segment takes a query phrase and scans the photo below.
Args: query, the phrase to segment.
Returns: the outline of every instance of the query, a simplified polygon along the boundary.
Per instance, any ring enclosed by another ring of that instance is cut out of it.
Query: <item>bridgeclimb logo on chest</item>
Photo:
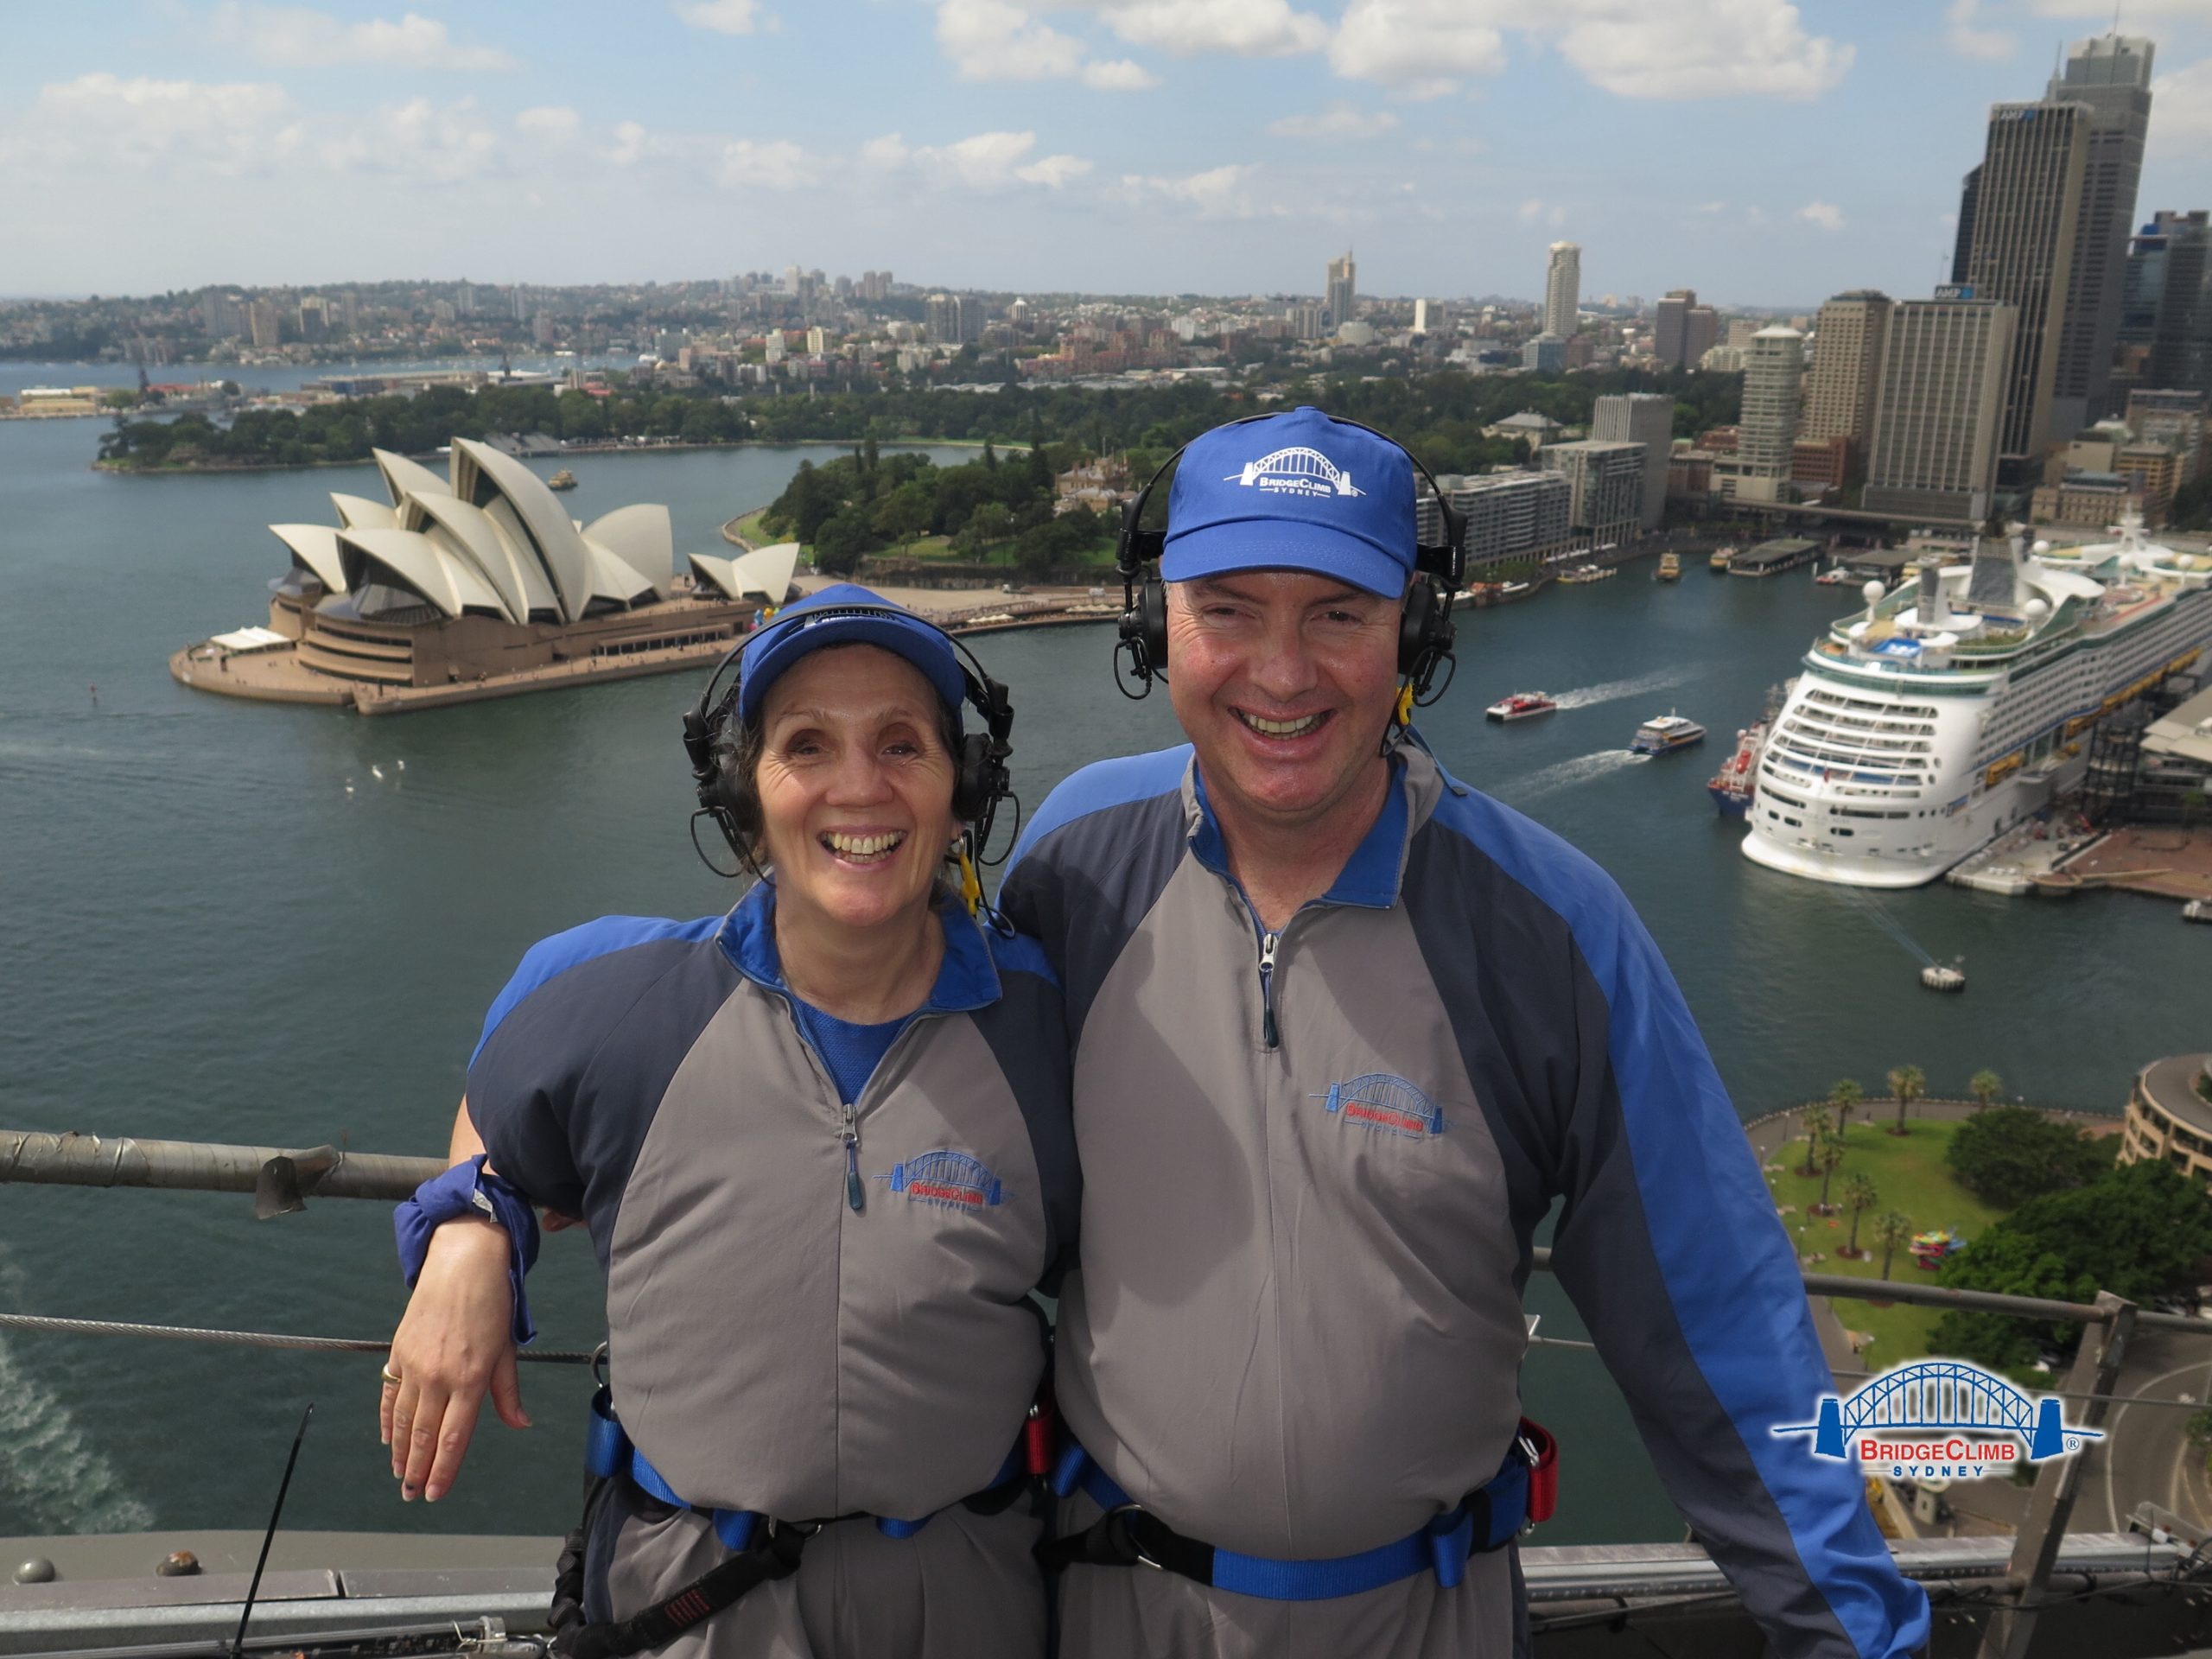
[[[1340,468],[1319,450],[1303,445],[1281,448],[1265,456],[1244,463],[1238,474],[1224,475],[1224,480],[1270,493],[1318,497],[1359,497],[1365,493],[1355,486],[1350,471]]]
[[[1390,1074],[1366,1074],[1343,1083],[1332,1083],[1325,1093],[1309,1096],[1324,1102],[1324,1111],[1348,1125],[1416,1138],[1428,1138],[1442,1134],[1447,1123],[1441,1111],[1418,1086],[1405,1078]]]
[[[937,1149],[894,1165],[889,1174],[875,1178],[887,1182],[891,1192],[913,1201],[953,1209],[977,1211],[999,1205],[1007,1196],[1001,1182],[985,1164],[970,1155],[949,1149]]]
[[[2101,1432],[2065,1421],[2057,1395],[2032,1396],[2004,1376],[1968,1362],[1948,1358],[1910,1361],[1889,1369],[1847,1395],[1822,1397],[1814,1423],[1773,1427],[1774,1436],[1811,1434],[1813,1456],[1857,1462],[1868,1470],[1885,1471],[1895,1478],[1975,1478],[2072,1454]]]

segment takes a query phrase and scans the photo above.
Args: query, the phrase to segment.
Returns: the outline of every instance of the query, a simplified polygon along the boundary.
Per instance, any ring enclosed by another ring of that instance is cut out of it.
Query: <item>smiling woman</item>
[[[379,1414],[404,1497],[440,1497],[457,1475],[483,1395],[518,1421],[512,1343],[530,1339],[521,1278],[537,1253],[536,1205],[583,1220],[607,1273],[611,1382],[595,1402],[590,1491],[556,1604],[577,1651],[634,1652],[701,1625],[699,1653],[1042,1654],[1046,1614],[1026,1491],[1023,1428],[1045,1368],[1033,1288],[1054,1286],[1074,1233],[1077,1193],[1060,995],[1038,948],[979,916],[970,859],[1005,791],[1009,704],[994,681],[964,671],[947,635],[864,589],[843,585],[790,607],[735,653],[736,683],[717,699],[718,671],[685,726],[703,809],[757,880],[729,915],[687,923],[610,917],[534,947],[488,1017],[453,1141],[453,1166],[402,1207],[403,1255],[416,1291],[394,1343]],[[963,733],[969,702],[987,730]]]

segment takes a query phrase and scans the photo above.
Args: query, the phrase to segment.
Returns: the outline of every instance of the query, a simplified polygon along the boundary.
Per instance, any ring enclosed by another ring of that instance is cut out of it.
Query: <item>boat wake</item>
[[[1586,708],[1679,687],[1690,680],[1692,671],[1688,665],[1680,665],[1630,679],[1611,682],[1560,693],[1554,698],[1560,710]]]
[[[1592,780],[1648,759],[1621,747],[1604,750],[1558,763],[1502,785],[1495,791],[1515,805],[1523,807],[1567,788]]]
[[[92,1445],[58,1394],[30,1375],[5,1342],[0,1342],[0,1529],[60,1534],[144,1531],[156,1523],[153,1509],[124,1490],[119,1471]],[[0,1301],[16,1305],[22,1271],[0,1255]]]

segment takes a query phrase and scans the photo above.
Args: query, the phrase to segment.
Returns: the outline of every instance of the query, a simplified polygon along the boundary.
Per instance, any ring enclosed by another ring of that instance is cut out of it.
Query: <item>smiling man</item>
[[[1553,1261],[1627,1398],[1668,1489],[1786,1659],[1907,1655],[1928,1638],[1926,1598],[1897,1573],[1850,1472],[1771,1436],[1829,1388],[1796,1266],[1738,1121],[1669,974],[1615,884],[1558,838],[1448,776],[1404,723],[1420,607],[1411,458],[1379,434],[1306,409],[1211,431],[1180,456],[1160,556],[1166,626],[1153,649],[1188,745],[1084,769],[1054,791],[1025,835],[1001,896],[1009,917],[1041,939],[1066,988],[1084,1192],[1079,1264],[1061,1301],[1057,1390],[1075,1448],[1061,1466],[1061,1652],[1065,1657],[1499,1659],[1527,1650],[1515,1537],[1547,1504],[1546,1436],[1521,1415],[1522,1291],[1538,1224],[1559,1203]]]

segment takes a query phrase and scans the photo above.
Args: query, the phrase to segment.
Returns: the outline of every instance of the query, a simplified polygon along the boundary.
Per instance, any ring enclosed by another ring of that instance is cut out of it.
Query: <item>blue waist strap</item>
[[[680,1509],[696,1510],[683,1498],[632,1444],[615,1417],[603,1389],[594,1395],[588,1431],[586,1462],[588,1473],[603,1479],[626,1472],[641,1490],[661,1503]],[[755,1511],[715,1509],[709,1511],[714,1529],[723,1546],[734,1553],[747,1550],[763,1516]],[[906,1539],[923,1530],[935,1513],[912,1520],[873,1516],[877,1529],[888,1538]],[[1021,1472],[1023,1446],[1018,1439],[996,1476],[982,1491],[995,1491]]]
[[[1257,1557],[1213,1546],[1210,1581],[1215,1588],[1273,1600],[1296,1601],[1329,1599],[1365,1592],[1433,1569],[1441,1587],[1453,1589],[1463,1581],[1469,1554],[1497,1548],[1521,1532],[1528,1516],[1529,1468],[1522,1458],[1510,1454],[1496,1478],[1468,1499],[1406,1537],[1358,1554],[1328,1559],[1290,1560]],[[1063,1497],[1079,1487],[1104,1510],[1142,1509],[1077,1445],[1071,1442],[1054,1472],[1052,1489]]]

